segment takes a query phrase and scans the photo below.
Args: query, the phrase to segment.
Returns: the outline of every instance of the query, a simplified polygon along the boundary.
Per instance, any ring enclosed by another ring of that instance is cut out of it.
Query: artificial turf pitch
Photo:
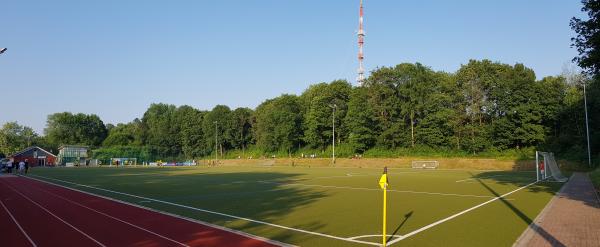
[[[165,167],[113,168],[35,168],[30,173],[31,177],[175,214],[219,225],[290,244],[305,246],[363,246],[376,245],[381,242],[382,202],[382,192],[377,183],[382,169],[365,168],[265,167],[240,166],[236,167]],[[398,169],[389,170],[388,211],[388,233],[391,246],[510,246],[534,219],[563,183],[535,183],[535,172]]]

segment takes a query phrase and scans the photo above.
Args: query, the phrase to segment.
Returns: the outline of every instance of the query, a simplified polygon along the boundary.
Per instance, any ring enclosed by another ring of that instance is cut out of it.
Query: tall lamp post
[[[587,144],[588,160],[588,164],[591,168],[592,165],[591,160],[591,154],[590,145],[589,134],[588,115],[587,109],[586,92],[586,81],[584,81],[583,84],[583,90],[584,104],[585,118],[586,130]]]
[[[214,121],[215,127],[215,165],[217,164],[218,160],[218,124],[217,126],[218,122],[216,121]]]
[[[331,104],[330,107],[331,107],[333,111],[332,112],[332,163],[335,164],[335,114],[337,106],[336,104]]]

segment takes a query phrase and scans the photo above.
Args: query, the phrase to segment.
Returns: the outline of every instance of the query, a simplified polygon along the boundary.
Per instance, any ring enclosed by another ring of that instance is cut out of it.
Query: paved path
[[[541,213],[517,241],[514,246],[532,246],[536,247],[541,246],[578,246],[582,247],[591,246],[597,247],[600,246],[600,202],[589,177],[584,173],[574,173],[567,184],[565,184],[559,193],[555,196]]]

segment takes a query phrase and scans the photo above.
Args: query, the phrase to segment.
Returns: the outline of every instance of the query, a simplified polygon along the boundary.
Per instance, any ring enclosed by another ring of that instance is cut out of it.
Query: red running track
[[[277,243],[217,228],[111,200],[50,184],[22,177],[0,177],[0,234],[0,246],[158,246],[237,246],[241,247],[278,246]]]

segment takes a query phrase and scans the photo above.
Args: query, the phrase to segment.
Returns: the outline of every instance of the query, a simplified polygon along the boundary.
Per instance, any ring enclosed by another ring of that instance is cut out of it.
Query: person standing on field
[[[23,175],[25,168],[25,162],[21,161],[20,161],[18,166],[18,170],[17,172],[19,175]]]
[[[27,174],[29,167],[29,163],[27,159],[26,158],[24,163],[25,165],[24,169],[25,167],[25,174]]]
[[[12,159],[8,161],[7,166],[7,173],[10,174],[12,173],[13,164],[13,160]]]

